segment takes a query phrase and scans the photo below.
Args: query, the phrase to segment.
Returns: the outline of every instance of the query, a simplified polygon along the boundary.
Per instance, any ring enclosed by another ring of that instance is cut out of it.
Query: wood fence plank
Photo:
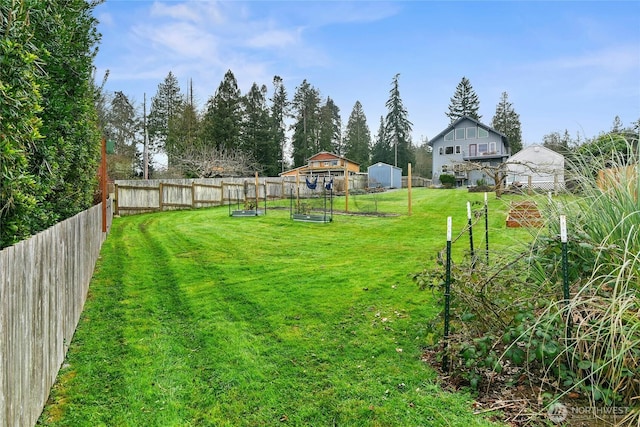
[[[44,231],[29,239],[0,251],[0,427],[7,427],[35,425],[45,404],[76,327],[85,302],[90,281],[105,235],[102,231],[101,205],[97,205]],[[107,208],[109,221],[112,214],[113,205],[109,203]]]
[[[7,329],[8,315],[7,317],[8,305],[8,301],[7,290],[5,285],[8,277],[8,265],[7,261],[8,255],[8,251],[0,251],[0,420],[8,419],[7,412],[7,400],[6,398],[8,390],[7,357],[8,352],[7,345],[8,340]]]

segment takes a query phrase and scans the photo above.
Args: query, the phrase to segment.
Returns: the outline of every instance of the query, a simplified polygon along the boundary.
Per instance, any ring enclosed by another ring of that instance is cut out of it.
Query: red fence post
[[[106,140],[103,136],[101,147],[101,181],[100,179],[102,198],[101,196],[102,210],[102,232],[105,233],[107,232],[107,208],[106,204],[107,196],[107,174],[106,151]]]

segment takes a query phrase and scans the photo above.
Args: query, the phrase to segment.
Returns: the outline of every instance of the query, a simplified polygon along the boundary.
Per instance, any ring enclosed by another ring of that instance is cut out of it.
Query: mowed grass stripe
[[[182,426],[331,425],[354,426],[424,425],[489,425],[486,421],[471,414],[469,395],[445,393],[438,387],[434,373],[419,357],[428,337],[427,323],[439,310],[435,296],[418,290],[407,275],[421,269],[442,245],[440,233],[430,230],[440,221],[433,206],[424,207],[431,197],[438,201],[440,192],[423,192],[413,216],[379,217],[337,216],[333,224],[310,224],[290,222],[287,211],[269,211],[266,217],[230,218],[225,208],[145,215],[116,219],[102,253],[79,328],[40,424],[55,426]]]

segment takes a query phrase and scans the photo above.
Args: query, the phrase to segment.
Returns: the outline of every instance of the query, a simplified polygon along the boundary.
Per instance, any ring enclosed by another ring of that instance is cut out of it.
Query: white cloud
[[[224,23],[223,13],[220,9],[220,3],[215,1],[207,2],[192,2],[173,4],[168,4],[164,2],[160,2],[156,1],[152,6],[150,11],[151,17],[164,17],[181,21],[189,21],[195,23],[199,23],[206,22],[216,24]]]
[[[157,54],[165,57],[168,53],[188,59],[199,58],[208,58],[215,54],[217,50],[217,42],[214,36],[210,33],[204,32],[198,27],[188,23],[182,22],[168,23],[170,24],[152,26],[142,25],[133,28],[133,33],[142,41],[146,41],[149,45],[153,47]]]
[[[285,48],[289,46],[297,44],[301,42],[301,35],[302,29],[298,28],[296,29],[288,31],[279,29],[267,30],[254,36],[250,36],[247,41],[247,46],[254,48]]]
[[[636,70],[640,67],[640,54],[637,46],[621,46],[597,51],[591,51],[581,55],[557,59],[549,63],[549,66],[566,69],[597,69],[619,73],[624,73]]]
[[[288,66],[312,67],[329,65],[331,61],[323,50],[309,43],[304,37],[304,20],[293,25],[287,25],[281,15],[269,8],[270,16],[266,16],[259,3],[251,3],[252,9],[241,3],[225,3],[223,8],[216,2],[188,2],[176,4],[155,2],[148,11],[150,18],[149,23],[141,19],[130,28],[132,44],[147,55],[147,67],[164,67],[175,71],[178,66],[194,75],[221,75],[230,68],[238,80],[248,85],[254,81],[261,83],[270,82],[274,74],[286,74]],[[140,58],[131,57],[138,65]],[[273,69],[275,63],[277,70]]]
[[[403,6],[396,2],[392,2],[376,1],[372,2],[358,1],[353,2],[324,1],[320,2],[310,2],[299,15],[307,21],[308,25],[318,27],[336,24],[357,23],[369,23],[379,21],[393,16],[400,12]]]
[[[114,22],[114,19],[112,14],[105,12],[98,14],[97,18],[100,23],[106,26],[113,26]]]

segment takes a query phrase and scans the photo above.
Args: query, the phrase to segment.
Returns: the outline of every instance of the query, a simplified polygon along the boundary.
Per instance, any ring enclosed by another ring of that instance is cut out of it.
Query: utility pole
[[[397,167],[398,153],[398,139],[397,134],[394,135],[394,139],[395,145],[394,143],[395,148],[394,161],[394,166]]]

